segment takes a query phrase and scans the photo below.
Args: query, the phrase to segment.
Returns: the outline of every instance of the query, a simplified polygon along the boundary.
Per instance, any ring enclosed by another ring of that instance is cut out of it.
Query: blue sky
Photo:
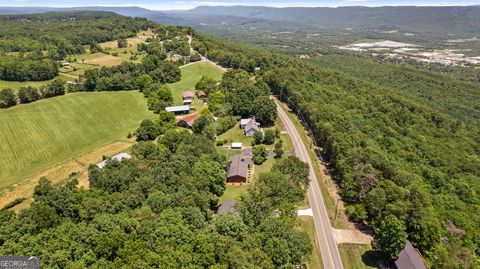
[[[159,10],[182,9],[189,9],[201,5],[259,5],[279,7],[300,6],[308,7],[311,6],[326,6],[330,7],[343,6],[365,6],[406,5],[437,6],[460,5],[476,5],[480,4],[480,0],[460,0],[456,1],[448,0],[281,0],[277,1],[273,0],[248,0],[244,1],[238,0],[158,0],[154,1],[142,0],[0,0],[0,6],[46,6],[55,7],[98,6],[139,6],[151,9]]]

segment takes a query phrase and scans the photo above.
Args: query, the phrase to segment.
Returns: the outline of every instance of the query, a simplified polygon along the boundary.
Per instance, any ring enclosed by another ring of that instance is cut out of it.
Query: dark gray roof
[[[245,178],[249,177],[248,176],[248,167],[252,160],[251,156],[240,154],[236,154],[238,155],[233,155],[231,158],[231,163],[229,168],[228,177],[237,176],[241,176]]]
[[[426,269],[426,266],[425,266],[421,257],[418,252],[417,252],[413,246],[410,241],[407,241],[405,248],[401,251],[398,258],[395,262],[396,267],[399,269]]]
[[[228,212],[235,213],[237,212],[235,207],[236,203],[236,201],[234,200],[230,200],[223,202],[218,209],[218,213],[224,213]]]

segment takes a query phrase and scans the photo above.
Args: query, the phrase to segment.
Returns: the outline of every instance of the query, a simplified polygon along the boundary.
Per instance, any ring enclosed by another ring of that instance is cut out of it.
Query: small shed
[[[243,144],[239,142],[233,142],[231,145],[231,149],[242,149]]]
[[[198,115],[194,114],[179,118],[176,120],[177,126],[188,128],[191,128],[196,120],[198,119]]]
[[[182,93],[183,104],[185,105],[186,104],[192,104],[194,100],[194,93],[190,91],[186,91]]]
[[[229,200],[224,202],[219,206],[219,207],[217,211],[219,214],[222,213],[237,213],[237,211],[235,207],[237,203],[235,200]]]
[[[420,254],[418,252],[413,246],[410,241],[407,240],[405,248],[399,253],[399,256],[395,263],[396,268],[401,269],[427,269]]]
[[[124,159],[131,159],[131,155],[130,155],[127,153],[120,153],[113,156],[109,159],[104,160],[96,164],[97,167],[101,168],[105,167],[109,160],[115,160],[120,161]]]
[[[197,97],[200,99],[205,100],[207,97],[206,93],[202,90],[198,90],[200,91],[197,91]]]
[[[183,105],[181,106],[170,106],[165,108],[165,109],[167,112],[171,112],[177,114],[188,114],[190,110],[190,107],[187,105]]]

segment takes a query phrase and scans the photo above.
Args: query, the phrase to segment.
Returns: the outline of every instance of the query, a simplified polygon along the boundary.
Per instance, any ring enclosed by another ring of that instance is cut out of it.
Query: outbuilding
[[[174,113],[178,115],[179,114],[188,114],[190,110],[190,107],[187,105],[183,105],[181,106],[170,106],[165,108],[165,111]]]
[[[186,91],[182,93],[183,104],[185,105],[186,104],[192,104],[194,100],[194,93],[190,91]]]
[[[231,149],[238,149],[236,150],[242,149],[243,144],[239,142],[233,142],[231,145]]]
[[[130,155],[127,153],[120,153],[113,156],[109,159],[104,160],[96,164],[97,167],[101,168],[105,167],[110,160],[115,160],[120,161],[124,159],[131,159],[131,155]]]
[[[177,126],[188,128],[191,128],[196,120],[198,119],[198,115],[194,114],[179,118],[176,120]]]
[[[405,248],[399,253],[399,258],[395,261],[395,265],[397,269],[427,269],[420,254],[418,252],[413,246],[410,241],[407,240]]]

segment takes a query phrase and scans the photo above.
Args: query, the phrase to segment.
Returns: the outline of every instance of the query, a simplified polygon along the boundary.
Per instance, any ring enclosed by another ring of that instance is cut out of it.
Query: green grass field
[[[223,72],[218,68],[208,63],[202,62],[198,62],[181,68],[181,72],[182,78],[179,82],[173,83],[168,85],[172,92],[174,99],[174,105],[180,105],[183,103],[182,98],[182,92],[187,91],[195,91],[195,84],[200,80],[202,76],[206,76],[216,80],[220,80],[222,76]],[[196,98],[195,97],[194,105],[197,110],[203,107],[203,103]]]
[[[370,245],[350,244],[339,244],[339,250],[342,260],[343,264],[345,268],[360,269],[376,268],[377,261]]]
[[[136,91],[124,92],[77,93],[38,101],[34,103],[0,110],[0,189],[8,186],[76,155],[86,153],[121,138],[125,138],[128,132],[136,129],[142,119],[154,117],[152,113],[147,110],[146,102],[142,94]]]

